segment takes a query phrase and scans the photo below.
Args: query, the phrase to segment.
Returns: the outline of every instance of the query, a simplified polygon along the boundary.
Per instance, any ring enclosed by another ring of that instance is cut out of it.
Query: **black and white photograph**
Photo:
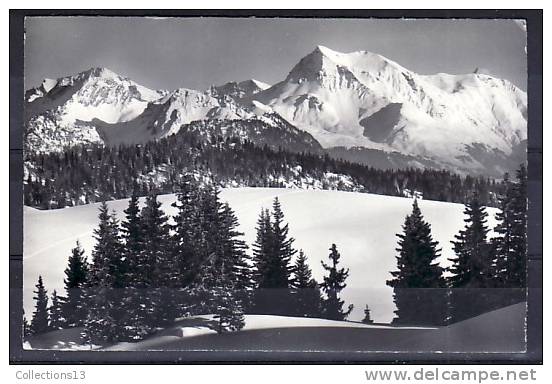
[[[257,352],[360,353],[425,353],[522,354],[527,351],[528,277],[528,88],[527,21],[522,18],[373,18],[290,17],[30,16],[24,19],[24,96],[22,112],[23,198],[22,311],[20,342],[24,351],[125,352],[248,352],[253,361]]]

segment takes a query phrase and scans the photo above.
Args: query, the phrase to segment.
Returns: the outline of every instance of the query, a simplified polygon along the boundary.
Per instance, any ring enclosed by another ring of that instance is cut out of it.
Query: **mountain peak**
[[[111,70],[105,67],[93,67],[81,73],[90,78],[96,78],[113,79],[117,79],[124,78]]]
[[[385,70],[398,71],[403,72],[407,70],[398,64],[378,54],[368,51],[356,51],[348,53],[344,53],[336,51],[322,45],[318,45],[311,53],[301,59],[299,63],[294,67],[288,76],[288,79],[297,80],[303,79],[312,80],[319,78],[321,74],[333,74],[335,77],[336,71],[343,72],[349,72],[356,75],[360,73],[377,73]]]
[[[270,85],[261,81],[252,78],[250,79],[239,82],[237,85],[246,90],[247,93],[256,93],[264,90],[270,88]]]
[[[211,91],[214,95],[219,96],[227,96],[231,97],[235,99],[240,99],[245,97],[249,97],[270,87],[270,85],[254,79],[248,79],[240,82],[232,81],[219,86],[211,86]]]
[[[317,45],[314,51],[314,52],[318,52],[324,55],[330,56],[339,52],[334,51],[327,47],[322,45]]]

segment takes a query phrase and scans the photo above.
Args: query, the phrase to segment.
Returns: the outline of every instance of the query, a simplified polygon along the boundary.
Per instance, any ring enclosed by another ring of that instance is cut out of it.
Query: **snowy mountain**
[[[319,143],[333,156],[382,168],[426,167],[443,168],[462,173],[483,174],[499,178],[504,171],[511,171],[524,161],[527,135],[527,95],[508,81],[495,78],[478,70],[466,75],[437,74],[429,76],[417,74],[382,56],[366,51],[343,53],[319,46],[294,66],[284,80],[272,86],[253,79],[237,82],[231,82],[202,91],[181,88],[170,92],[151,90],[106,69],[94,68],[76,75],[55,80],[47,79],[38,87],[30,90],[25,94],[26,150],[43,152],[58,151],[68,146],[81,143],[103,143],[110,145],[142,143],[171,135],[194,121],[216,121],[221,130],[228,121],[253,121],[265,125],[265,132],[284,126],[294,126],[308,134],[306,142],[314,143],[313,151],[318,151]]]
[[[25,139],[28,150],[47,151],[55,150],[61,147],[84,142],[102,142],[95,129],[85,124],[95,119],[100,119],[105,122],[113,123],[129,121],[140,115],[144,110],[149,102],[164,96],[165,91],[155,91],[142,86],[105,68],[94,68],[73,76],[64,77],[56,80],[45,79],[39,87],[28,90],[25,95],[25,120],[26,124]]]
[[[503,161],[512,155],[523,161],[524,151],[514,150],[524,146],[527,135],[527,95],[508,81],[479,73],[460,75],[439,74],[430,76],[419,75],[382,56],[365,51],[343,54],[319,45],[314,51],[299,61],[284,80],[250,98],[271,108],[299,128],[311,133],[325,148],[348,147],[378,149],[388,152],[396,151],[404,155],[419,156],[448,168],[464,170],[501,173]]]
[[[274,146],[289,144],[302,150],[315,152],[321,149],[319,144],[307,133],[297,129],[266,107],[259,108],[253,103],[247,106],[237,101],[244,97],[250,97],[270,86],[254,79],[238,82],[232,82],[204,91],[199,91],[183,88],[172,91],[153,91],[104,68],[94,68],[76,75],[55,80],[46,79],[41,86],[30,90],[26,94],[26,148],[30,151],[48,152],[61,150],[71,145],[83,143],[103,143],[108,145],[137,144],[166,137],[178,132],[182,127],[194,122],[209,122],[202,125],[206,134],[231,134]],[[241,126],[236,132],[236,125]]]
[[[246,110],[234,102],[229,96],[215,97],[209,92],[203,92],[182,88],[169,93],[163,97],[148,104],[140,115],[129,121],[113,122],[105,122],[100,118],[94,119],[90,122],[97,127],[101,137],[108,145],[144,143],[150,140],[162,138],[177,132],[181,126],[196,120],[213,119],[222,119],[227,120],[252,118],[256,114]]]

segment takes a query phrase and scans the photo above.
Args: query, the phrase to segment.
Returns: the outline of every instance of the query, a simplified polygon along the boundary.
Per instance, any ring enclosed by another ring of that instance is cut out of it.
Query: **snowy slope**
[[[286,218],[290,225],[290,233],[296,239],[295,246],[304,250],[307,256],[315,278],[320,282],[323,272],[320,261],[326,259],[331,242],[336,243],[341,254],[343,265],[351,269],[347,288],[342,292],[346,303],[353,303],[355,307],[350,320],[360,320],[363,316],[363,310],[366,304],[370,305],[375,322],[388,322],[392,320],[394,307],[391,289],[385,285],[390,271],[396,268],[395,261],[396,233],[400,232],[404,218],[411,210],[412,200],[404,198],[336,191],[274,189],[270,188],[237,188],[223,190],[221,196],[236,212],[247,243],[251,246],[255,237],[255,227],[258,215],[262,207],[269,208],[275,195],[280,198]],[[89,256],[93,245],[92,232],[97,224],[98,203],[56,210],[41,211],[28,207],[24,207],[24,304],[26,313],[31,314],[33,310],[32,294],[38,275],[42,274],[46,287],[50,293],[55,289],[63,293],[63,271],[72,247],[78,238]],[[452,256],[450,242],[463,225],[463,205],[424,200],[420,202],[421,211],[432,225],[434,237],[442,248],[442,260]],[[107,203],[122,218],[128,200],[119,200]],[[165,195],[160,197],[163,207],[170,215],[174,212],[170,205],[175,199],[174,195]],[[490,227],[494,227],[495,222],[492,213],[489,221]]]
[[[283,81],[266,90],[254,95],[252,99],[273,109],[298,127],[309,132],[325,147],[362,147],[400,152],[409,155],[430,157],[449,167],[457,167],[482,171],[489,167],[490,162],[494,168],[498,165],[487,158],[497,155],[511,155],[512,148],[527,140],[527,94],[507,81],[478,73],[463,75],[440,74],[429,76],[419,75],[382,56],[367,51],[340,53],[319,45],[314,51],[299,61]]]

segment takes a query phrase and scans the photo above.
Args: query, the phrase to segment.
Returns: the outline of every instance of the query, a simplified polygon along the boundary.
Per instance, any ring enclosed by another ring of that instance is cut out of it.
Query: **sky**
[[[417,20],[395,19],[293,19],[271,18],[198,18],[90,17],[27,17],[25,41],[25,89],[38,86],[44,78],[55,78],[75,74],[93,67],[106,67],[149,88],[170,90],[183,87],[201,90],[230,81],[239,81],[252,78],[272,84],[282,80],[297,62],[320,44],[342,53],[365,50],[380,54],[415,72],[422,74],[447,73],[454,74],[471,73],[477,68],[496,77],[507,79],[525,91],[527,82],[525,45],[526,35],[522,23],[512,20],[471,20],[437,19]]]

